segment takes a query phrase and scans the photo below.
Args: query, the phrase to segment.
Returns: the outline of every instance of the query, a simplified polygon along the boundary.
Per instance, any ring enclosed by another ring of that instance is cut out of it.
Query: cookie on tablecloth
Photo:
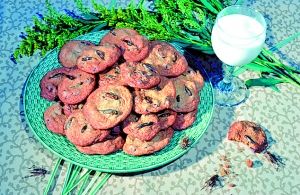
[[[67,74],[72,70],[64,67],[60,68],[57,68],[48,72],[41,80],[40,84],[41,94],[40,92],[41,97],[42,97],[48,100],[53,101],[57,98],[57,88],[59,84],[63,79],[63,78],[68,77],[72,78],[73,77]]]
[[[188,64],[184,56],[179,53],[174,47],[169,44],[165,42],[164,42],[155,41],[150,43],[151,47],[148,56],[141,62],[152,64],[157,70],[160,75],[165,76],[178,76],[187,70]]]
[[[48,130],[58,134],[65,135],[64,126],[65,122],[67,118],[63,113],[63,109],[61,105],[58,103],[56,103],[48,107],[44,113],[44,121]]]
[[[161,129],[158,118],[156,115],[152,114],[147,114],[149,115],[141,115],[140,119],[136,122],[132,122],[126,126],[125,126],[123,130],[124,132],[125,133],[132,137],[134,137],[139,139],[145,141],[151,140]]]
[[[85,105],[84,104],[83,111],[85,116],[87,120],[94,128],[99,129],[107,129],[111,128],[115,126],[120,122],[124,120],[131,112],[133,103],[132,96],[129,90],[123,86],[107,85],[101,87],[101,86],[92,93],[88,98]]]
[[[105,44],[98,46],[94,46],[87,48],[80,53],[82,54],[78,57],[77,62],[77,67],[82,70],[89,73],[93,74],[98,73],[115,64],[118,60],[121,55],[121,52],[119,48],[114,45],[110,44]]]
[[[59,62],[65,67],[72,68],[70,67],[75,67],[77,62],[78,57],[80,56],[82,51],[92,46],[96,46],[94,44],[88,41],[76,40],[71,40],[63,45],[63,46],[60,50],[58,57]]]
[[[131,87],[136,88],[147,89],[152,87],[160,83],[160,77],[155,69],[152,65],[143,63],[135,62],[127,62],[120,65],[121,75],[124,81],[128,85]]]
[[[64,128],[66,136],[69,140],[69,141],[75,145],[80,146],[87,146],[97,142],[103,141],[110,133],[110,131],[108,130],[104,130],[94,129],[86,120],[82,112],[83,111],[74,111],[68,118],[65,123]]]
[[[263,129],[257,124],[253,122],[249,121],[237,121],[232,124],[228,132],[228,139],[244,143],[254,151],[259,153],[263,151],[267,148],[268,144],[266,135]]]
[[[69,72],[69,73],[72,77],[73,78],[69,77],[64,78],[58,86],[58,96],[60,100],[66,104],[76,104],[81,102],[87,98],[90,93],[91,93],[95,86],[95,76],[91,74],[85,72],[78,69],[76,69]]]
[[[152,140],[148,141],[143,141],[137,138],[128,135],[126,139],[125,143],[123,147],[123,151],[128,154],[135,156],[148,155],[153,153],[162,149],[169,144],[174,132],[174,131],[171,127],[165,130],[162,130],[159,132],[157,134]]]

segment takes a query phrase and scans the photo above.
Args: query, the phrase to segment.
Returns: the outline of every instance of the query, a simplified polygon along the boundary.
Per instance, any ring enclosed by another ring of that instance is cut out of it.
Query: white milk
[[[229,65],[240,66],[251,62],[260,52],[263,46],[266,37],[265,32],[264,26],[254,19],[248,16],[240,14],[232,14],[220,18],[214,26],[212,32],[212,36],[211,38],[214,51],[219,59],[223,62]]]

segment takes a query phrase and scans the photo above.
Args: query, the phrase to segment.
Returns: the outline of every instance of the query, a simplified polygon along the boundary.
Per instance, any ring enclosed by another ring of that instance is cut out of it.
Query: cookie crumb
[[[247,159],[246,162],[247,167],[252,168],[253,166],[253,161],[251,159]]]
[[[229,175],[230,172],[229,169],[228,169],[223,166],[222,168],[221,166],[219,173],[220,171],[220,176],[224,177],[225,176]]]

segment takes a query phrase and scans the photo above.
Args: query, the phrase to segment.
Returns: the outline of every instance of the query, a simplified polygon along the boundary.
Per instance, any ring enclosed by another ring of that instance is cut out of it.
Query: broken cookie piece
[[[268,144],[266,135],[263,129],[257,124],[253,122],[247,121],[238,121],[233,123],[230,127],[228,134],[228,139],[231,140],[244,143],[245,144],[251,148],[254,152],[259,153],[266,149],[266,148]]]

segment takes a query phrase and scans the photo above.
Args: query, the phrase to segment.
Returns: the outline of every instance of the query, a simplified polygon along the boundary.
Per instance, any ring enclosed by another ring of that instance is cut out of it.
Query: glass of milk
[[[236,77],[233,77],[233,72],[235,67],[250,63],[250,62],[256,58],[261,51],[265,41],[266,35],[266,23],[262,14],[257,11],[247,7],[239,5],[233,5],[222,10],[217,16],[212,32],[211,38],[213,50],[219,59],[223,62],[224,70],[224,78],[216,84],[215,89],[216,104],[223,106],[234,106],[244,102],[249,95],[249,92],[243,81]]]

